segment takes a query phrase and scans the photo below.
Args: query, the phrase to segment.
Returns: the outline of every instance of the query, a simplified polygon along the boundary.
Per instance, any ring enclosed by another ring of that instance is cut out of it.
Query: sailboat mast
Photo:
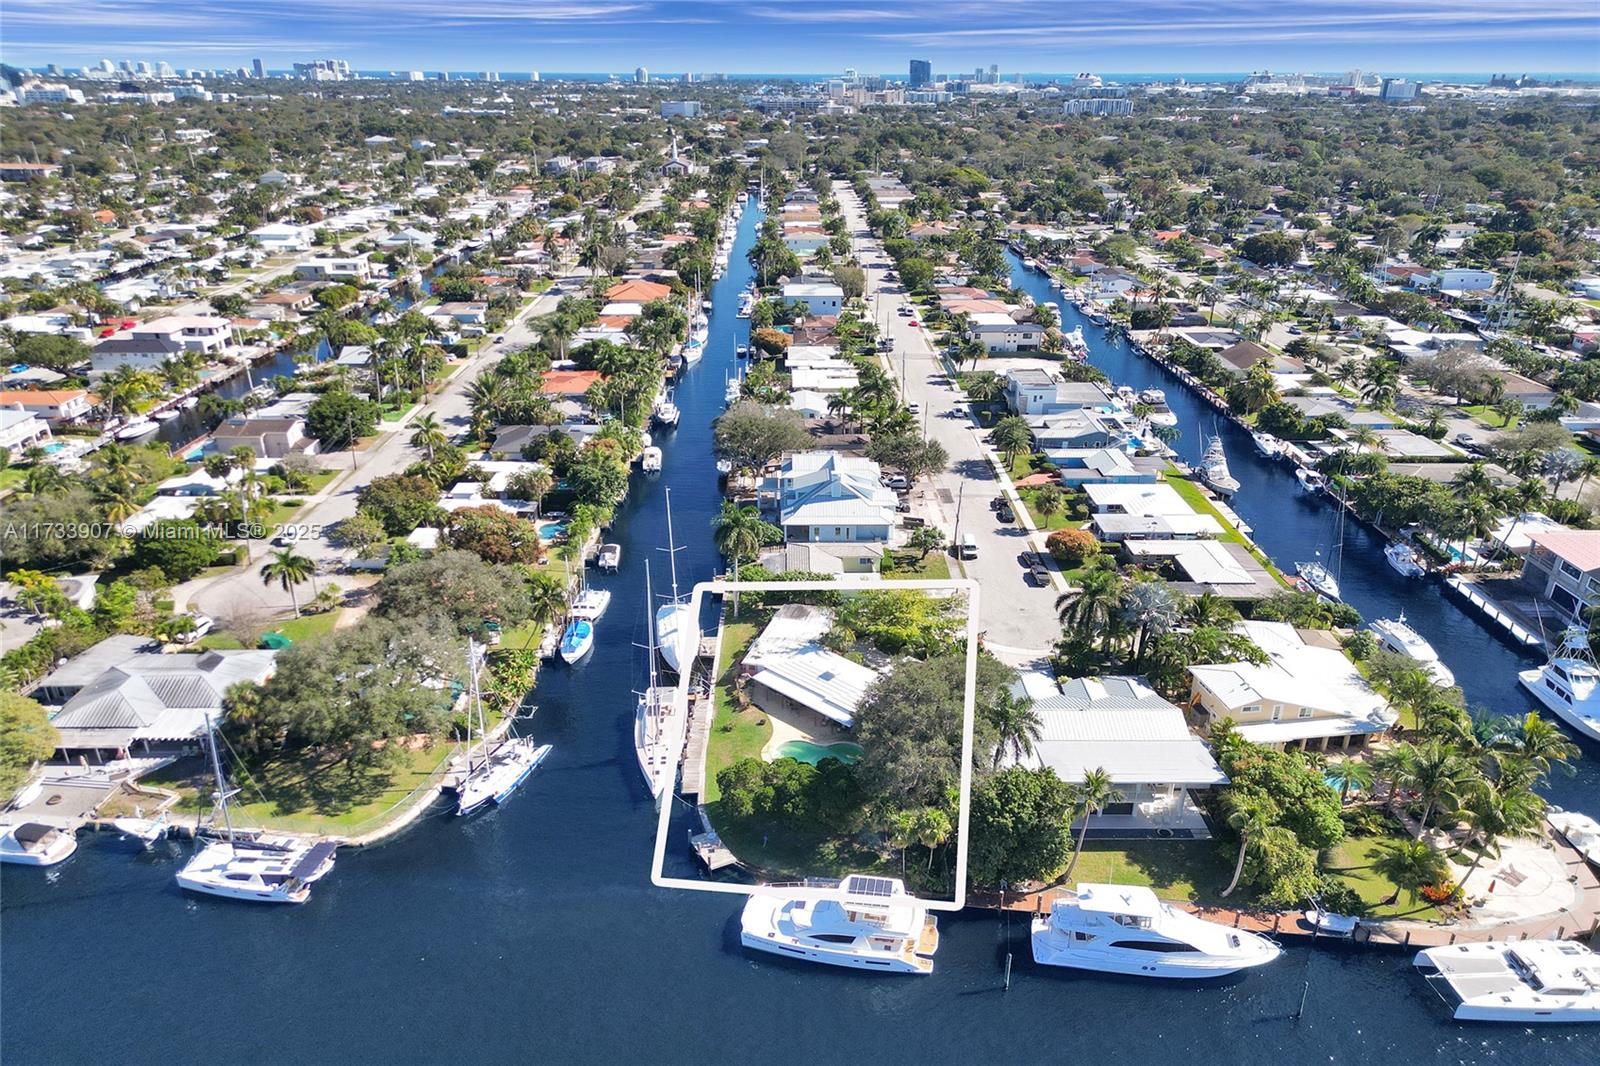
[[[478,662],[477,647],[475,641],[469,638],[467,652],[469,696],[471,704],[468,711],[467,732],[469,771],[472,767],[472,730],[474,717],[476,719],[480,741],[486,740],[486,723],[483,716],[478,677]]]
[[[207,730],[207,742],[216,784],[218,801],[222,812],[228,840],[231,844],[235,838],[227,801],[227,788],[215,739],[215,727],[209,714],[206,718]]]
[[[672,602],[677,602],[679,598],[675,556],[677,548],[674,541],[672,525],[672,516],[670,500],[670,486],[665,490],[667,521],[666,520],[669,543],[668,547],[669,561],[671,569]]]
[[[647,745],[654,742],[655,736],[654,712],[658,679],[656,659],[657,650],[650,564],[646,559],[646,579],[647,593],[645,602],[647,639],[647,688],[643,697],[644,703],[644,738]]]

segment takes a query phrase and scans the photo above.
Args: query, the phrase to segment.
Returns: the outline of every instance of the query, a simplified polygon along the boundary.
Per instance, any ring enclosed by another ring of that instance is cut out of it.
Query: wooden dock
[[[715,709],[716,680],[721,666],[719,659],[722,629],[720,624],[715,634],[701,637],[697,657],[710,660],[709,676],[711,680],[707,696],[697,699],[691,695],[680,789],[682,795],[700,799],[705,793],[707,752]]]

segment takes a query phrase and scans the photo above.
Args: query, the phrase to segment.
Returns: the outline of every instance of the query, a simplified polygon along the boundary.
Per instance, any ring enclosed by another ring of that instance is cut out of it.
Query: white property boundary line
[[[861,583],[835,581],[745,582],[719,580],[695,584],[691,597],[691,617],[698,618],[706,595],[723,595],[739,592],[776,591],[780,592],[819,591],[853,593],[910,590],[963,593],[967,596],[966,663],[964,690],[955,892],[953,900],[922,899],[929,910],[955,912],[964,909],[967,880],[968,837],[975,713],[979,604],[979,585],[969,579]],[[786,900],[825,895],[824,891],[705,881],[696,879],[665,877],[663,870],[674,792],[659,804],[658,824],[650,880],[659,887],[742,896],[763,895]],[[686,701],[690,677],[687,671],[679,677],[676,698]],[[714,715],[716,678],[712,678],[711,703]]]

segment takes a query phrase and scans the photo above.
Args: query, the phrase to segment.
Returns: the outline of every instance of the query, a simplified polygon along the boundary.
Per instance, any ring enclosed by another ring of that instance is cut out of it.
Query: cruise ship
[[[1589,740],[1600,742],[1600,670],[1590,649],[1587,630],[1580,627],[1566,629],[1561,644],[1543,667],[1518,672],[1519,681],[1547,708],[1569,726]]]
[[[1524,940],[1513,942],[1462,943],[1420,950],[1414,958],[1414,965],[1452,1009],[1454,1019],[1518,1024],[1600,1022],[1600,955],[1579,943],[1556,940]]]
[[[1049,914],[1032,920],[1032,953],[1036,963],[1125,975],[1180,979],[1215,978],[1272,962],[1282,953],[1279,945],[1261,935],[1201,919],[1161,901],[1149,887],[1079,883],[1076,892],[1064,891],[1055,897]]]
[[[808,881],[800,884],[767,886],[795,889],[793,897],[758,894],[748,897],[741,918],[741,942],[748,948],[802,960],[843,967],[901,974],[931,974],[938,941],[937,919],[918,898],[907,892],[901,880],[853,873],[840,881]]]

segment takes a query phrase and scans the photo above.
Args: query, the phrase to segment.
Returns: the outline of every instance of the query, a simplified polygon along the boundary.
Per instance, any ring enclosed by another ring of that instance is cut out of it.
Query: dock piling
[[[1013,953],[1007,952],[1005,963],[1004,986],[1004,991],[1009,991],[1011,980],[1011,976],[1013,957]]]

